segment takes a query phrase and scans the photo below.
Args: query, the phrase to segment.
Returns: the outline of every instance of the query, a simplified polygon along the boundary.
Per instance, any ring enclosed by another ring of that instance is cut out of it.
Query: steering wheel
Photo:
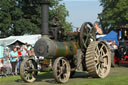
[[[96,39],[96,31],[92,23],[88,22],[84,22],[86,23],[83,23],[80,29],[80,46],[82,50],[87,48],[91,41],[95,41]]]

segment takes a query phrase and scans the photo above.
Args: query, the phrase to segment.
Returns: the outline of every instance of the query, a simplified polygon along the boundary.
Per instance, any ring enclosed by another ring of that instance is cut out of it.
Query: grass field
[[[96,78],[92,78],[86,75],[88,74],[85,73],[76,73],[73,78],[70,78],[70,79],[67,83],[63,84],[63,85],[128,85],[128,67],[115,67],[117,68],[112,68],[110,73],[108,77],[103,79]],[[0,85],[62,85],[62,84],[57,84],[54,79],[51,72],[47,72],[49,73],[42,73],[39,75],[38,76],[37,81],[36,81],[32,83],[26,83],[21,80],[19,76],[12,76],[0,78]]]

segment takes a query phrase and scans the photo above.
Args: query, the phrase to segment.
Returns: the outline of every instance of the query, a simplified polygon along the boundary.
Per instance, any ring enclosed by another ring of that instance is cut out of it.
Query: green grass
[[[17,76],[13,76],[1,77],[0,79],[0,83],[7,83],[18,82],[23,82],[20,76],[18,74]],[[43,72],[38,75],[38,79],[45,78],[45,79],[48,78],[49,74],[53,74],[50,72],[45,73],[47,72],[45,72]],[[2,84],[0,84],[0,85],[1,85]]]
[[[84,79],[86,80],[81,79],[83,80],[73,81],[73,83],[70,83],[69,81],[69,85],[128,85],[127,82],[128,82],[127,78],[128,80],[128,76],[120,76],[116,77],[110,77],[103,79]]]
[[[9,77],[4,77],[0,78],[0,83],[8,83],[18,81],[16,80],[20,79],[20,76],[7,76]]]
[[[73,78],[70,78],[68,82],[64,84],[63,85],[128,85],[128,72],[127,74],[128,68],[126,67],[120,67],[118,68],[113,68],[110,73],[108,77],[103,79],[95,78],[87,77],[85,73],[76,73]],[[63,84],[60,84],[56,83],[56,82],[53,77],[51,72],[46,73],[46,72],[44,73],[40,73],[38,76],[37,81],[36,81],[32,83],[24,83],[19,76],[12,76],[1,78],[0,79],[0,85],[8,85],[6,84],[13,85],[61,85]]]

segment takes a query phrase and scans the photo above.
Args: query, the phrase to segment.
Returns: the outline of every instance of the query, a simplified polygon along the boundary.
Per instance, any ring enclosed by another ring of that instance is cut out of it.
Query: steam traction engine
[[[86,71],[93,77],[105,78],[109,73],[111,65],[111,60],[110,51],[107,45],[102,41],[95,41],[95,30],[93,26],[90,22],[85,22],[81,27],[80,32],[74,32],[64,33],[64,29],[56,28],[55,24],[54,27],[54,28],[49,29],[48,24],[48,15],[49,3],[45,2],[43,2],[42,4],[41,2],[42,16],[42,23],[41,28],[42,38],[37,41],[34,47],[35,52],[36,56],[44,56],[45,58],[52,57],[53,61],[54,60],[52,68],[54,77],[56,81],[60,83],[64,83],[67,82],[71,75],[72,76],[73,75],[75,71]],[[26,82],[32,82],[36,80],[37,72],[38,74],[37,63],[31,58],[27,58],[22,62],[20,70],[20,75],[22,79]]]

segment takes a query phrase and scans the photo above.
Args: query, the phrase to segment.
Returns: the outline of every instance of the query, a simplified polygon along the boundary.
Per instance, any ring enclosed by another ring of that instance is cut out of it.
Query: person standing
[[[18,58],[17,67],[17,73],[19,73],[20,69],[21,62],[23,61],[23,57],[22,59],[23,56],[20,50],[20,47],[17,47]]]
[[[31,47],[28,54],[30,55],[28,56],[34,57],[35,56],[34,49]]]
[[[17,61],[18,57],[17,48],[14,46],[12,51],[10,53],[10,59],[12,67],[12,70],[13,74],[17,74],[15,72],[16,64],[17,66]]]
[[[7,47],[5,47],[4,52],[4,65],[6,69],[6,74],[11,74],[12,72],[12,67],[10,61],[10,55],[9,48]]]
[[[27,56],[28,56],[27,50],[25,49],[25,45],[22,45],[20,50],[22,54],[22,59],[23,61],[26,57]]]

